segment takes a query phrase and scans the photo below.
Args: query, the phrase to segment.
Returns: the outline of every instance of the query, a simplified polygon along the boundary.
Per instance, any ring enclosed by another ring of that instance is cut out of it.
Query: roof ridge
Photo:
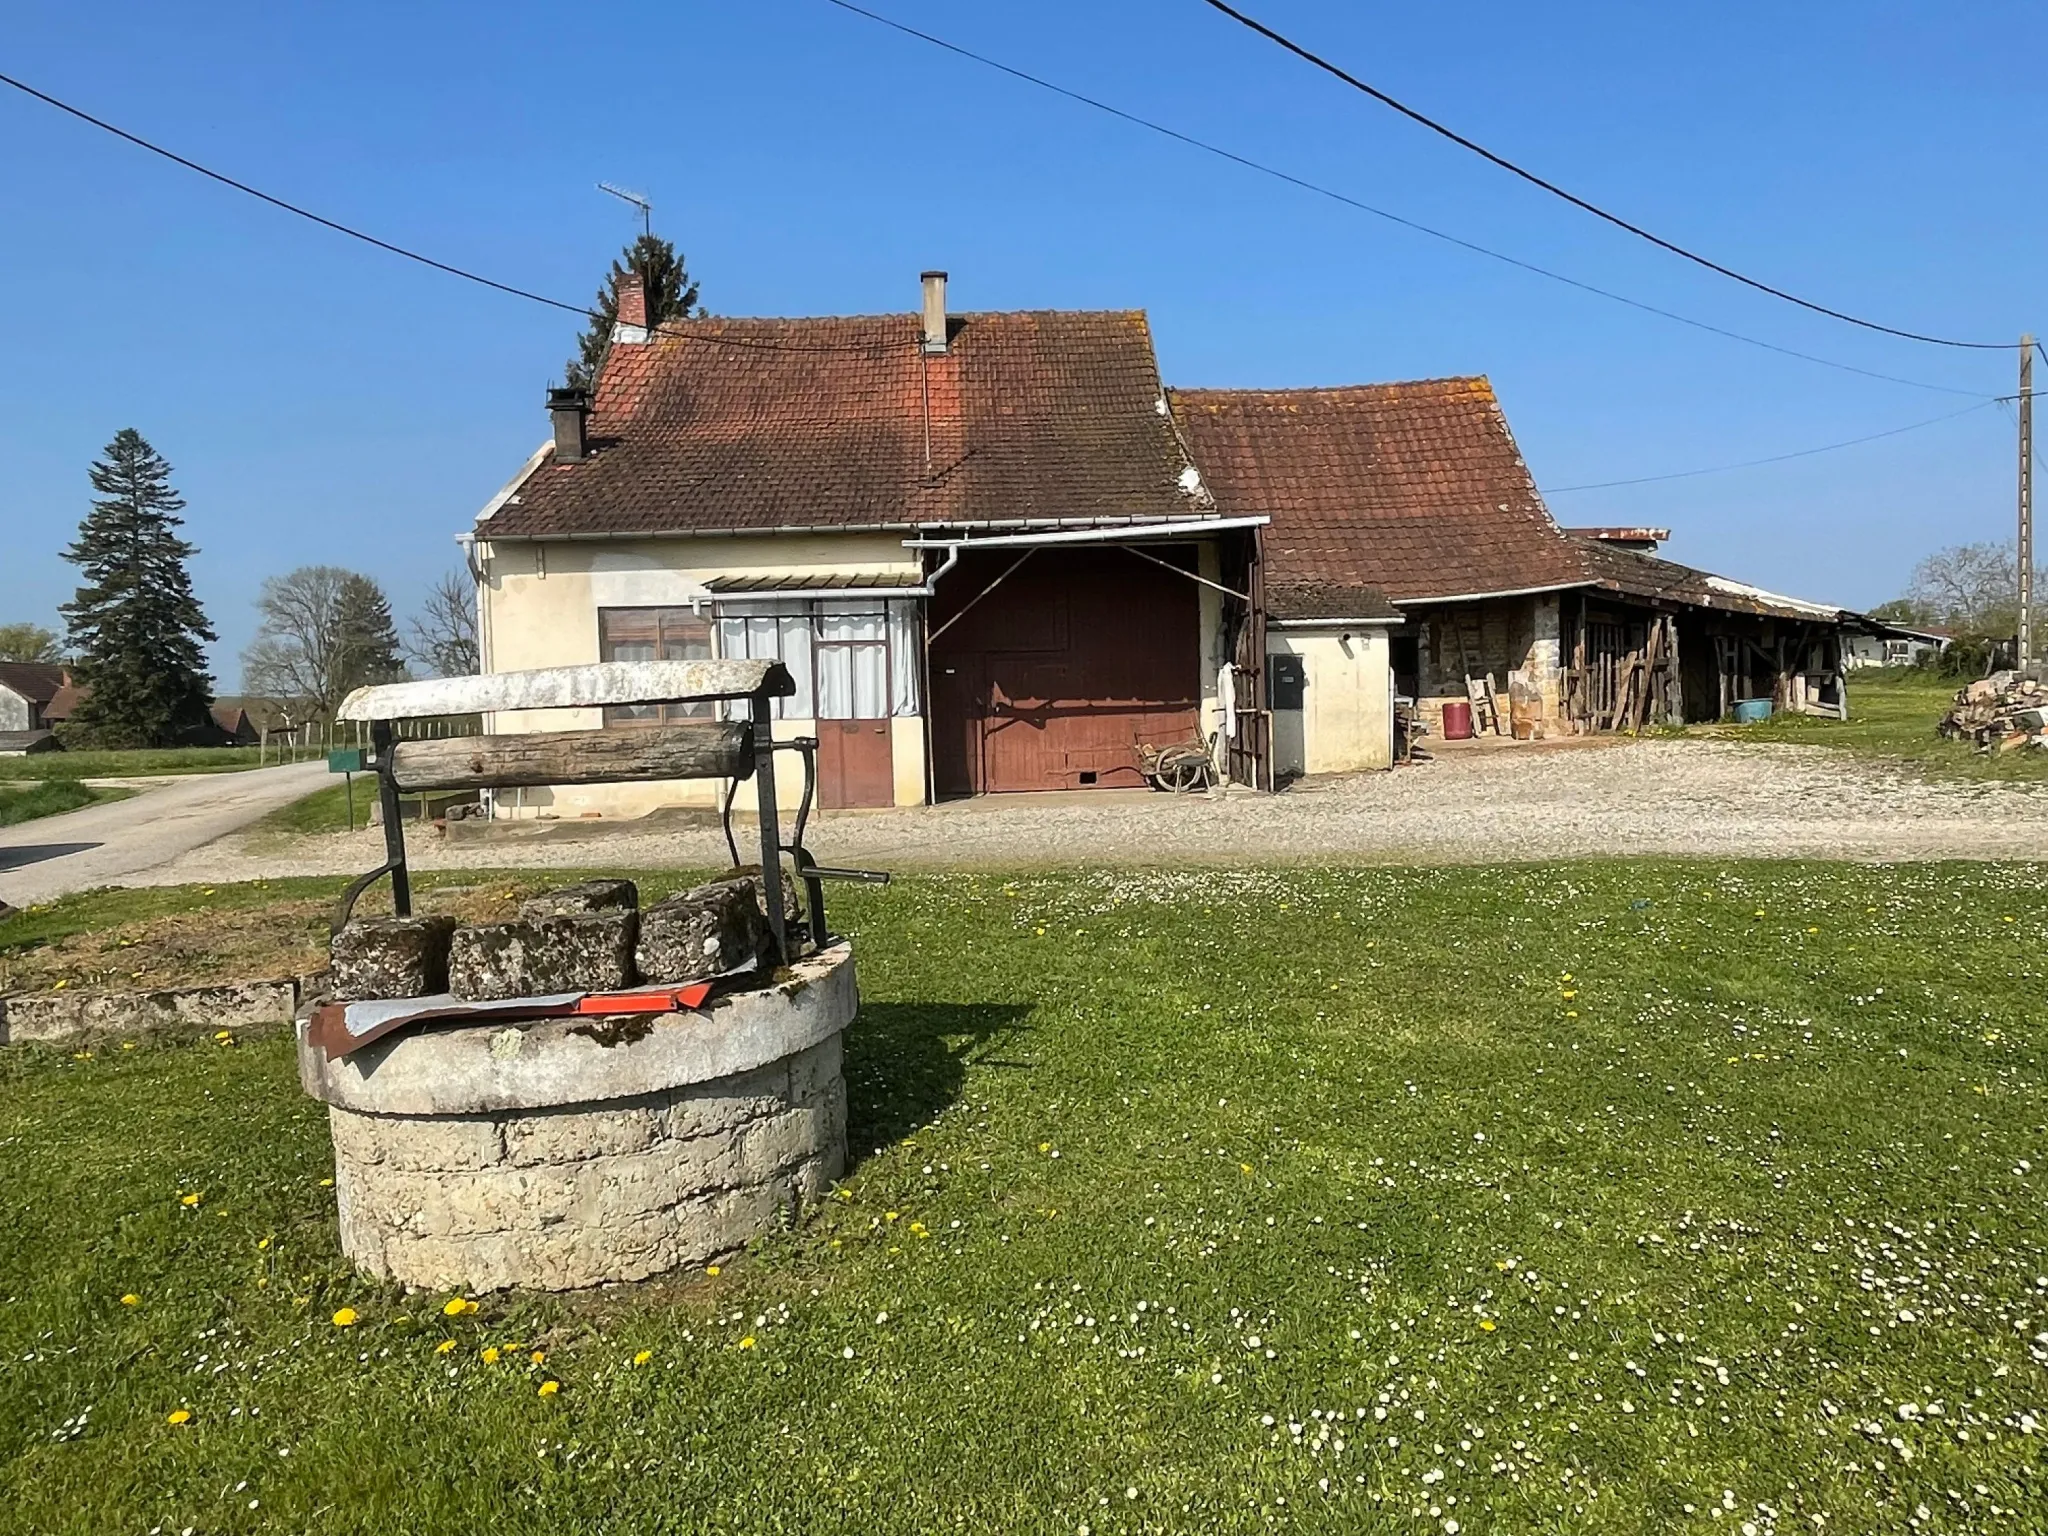
[[[1175,396],[1226,398],[1295,398],[1423,389],[1448,385],[1482,386],[1486,394],[1493,395],[1490,376],[1481,373],[1467,375],[1451,375],[1421,379],[1368,382],[1335,385],[1293,386],[1270,388],[1224,386],[1169,386],[1169,392]]]

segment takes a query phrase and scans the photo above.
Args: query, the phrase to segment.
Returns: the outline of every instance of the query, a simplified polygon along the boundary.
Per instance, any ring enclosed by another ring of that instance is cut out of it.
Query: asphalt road
[[[253,822],[270,811],[321,788],[327,777],[324,763],[316,761],[268,768],[161,779],[131,797],[0,829],[0,899],[21,908],[95,886],[135,883],[135,877]]]

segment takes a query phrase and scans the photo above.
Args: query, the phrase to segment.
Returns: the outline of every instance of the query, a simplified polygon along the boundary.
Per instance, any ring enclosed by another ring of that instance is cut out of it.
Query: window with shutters
[[[689,608],[606,608],[598,611],[601,660],[631,662],[709,659],[712,655],[711,627],[707,621]],[[703,703],[680,705],[610,706],[605,711],[606,726],[650,726],[711,717],[710,705]]]

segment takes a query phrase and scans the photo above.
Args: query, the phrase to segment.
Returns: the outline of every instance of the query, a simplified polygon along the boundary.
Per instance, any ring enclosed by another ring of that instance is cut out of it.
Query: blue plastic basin
[[[1752,724],[1762,722],[1770,718],[1773,711],[1773,701],[1767,698],[1737,700],[1734,709],[1734,721],[1739,724]]]

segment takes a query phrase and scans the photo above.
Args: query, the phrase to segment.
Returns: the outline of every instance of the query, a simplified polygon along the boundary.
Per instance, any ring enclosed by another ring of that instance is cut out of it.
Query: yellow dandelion
[[[1809,926],[1806,931],[1810,935],[1818,935],[1821,931],[1818,926]]]
[[[885,1222],[893,1223],[899,1219],[900,1213],[893,1210],[885,1212]]]
[[[1480,1330],[1484,1332],[1494,1332],[1497,1326],[1493,1319],[1488,1318],[1480,1320],[1479,1325]]]
[[[560,1389],[559,1382],[552,1379],[541,1382],[538,1391],[538,1396],[545,1397],[556,1395]]]
[[[120,1303],[124,1306],[132,1307],[139,1305],[140,1299],[138,1295],[131,1292],[120,1297]]]
[[[136,1049],[136,1042],[132,1041],[124,1041],[121,1048],[125,1051],[131,1051]]]
[[[634,1355],[632,1363],[636,1366],[644,1366],[652,1359],[652,1351],[643,1349]]]
[[[189,1410],[181,1408],[169,1413],[166,1418],[167,1423],[174,1426],[186,1424],[193,1417]]]
[[[333,1187],[335,1179],[331,1178],[324,1178],[319,1181],[320,1187],[329,1188]]]
[[[928,1231],[923,1223],[914,1221],[910,1225],[909,1229],[912,1234],[921,1238],[928,1236]]]
[[[543,1364],[546,1357],[544,1350],[536,1349],[530,1353],[530,1360],[532,1364],[537,1365]]]
[[[452,1352],[457,1346],[457,1341],[453,1339],[446,1339],[437,1346],[435,1352],[440,1355],[445,1355]]]
[[[347,1327],[354,1326],[358,1320],[358,1315],[354,1309],[347,1307],[343,1307],[332,1314],[331,1321],[335,1327]]]
[[[1572,989],[1564,989],[1561,994],[1562,998],[1568,1001],[1575,999],[1577,995],[1576,990]]]
[[[184,1194],[180,1197],[182,1205],[193,1208],[201,1203],[202,1196],[200,1192],[195,1191]]]
[[[754,1336],[750,1335],[743,1337],[738,1346],[742,1350],[752,1350],[756,1345],[756,1340]]]
[[[713,1264],[706,1266],[705,1272],[708,1276],[715,1277],[719,1276],[722,1272],[721,1266]]]
[[[451,1317],[458,1317],[478,1311],[478,1303],[459,1296],[449,1300],[442,1308],[444,1315]]]
[[[1038,1149],[1041,1154],[1048,1153],[1051,1149],[1051,1142],[1040,1142]]]
[[[272,1238],[268,1236],[258,1241],[257,1246],[260,1250],[266,1250],[271,1246]]]
[[[213,1038],[218,1043],[225,1043],[231,1040],[233,1037],[231,1030],[223,1029],[216,1032]]]
[[[487,1347],[481,1351],[481,1360],[486,1364],[494,1364],[500,1359],[500,1350],[496,1347]]]
[[[1254,1170],[1252,1165],[1248,1163],[1240,1163],[1240,1170],[1242,1174],[1248,1175],[1252,1174]]]

